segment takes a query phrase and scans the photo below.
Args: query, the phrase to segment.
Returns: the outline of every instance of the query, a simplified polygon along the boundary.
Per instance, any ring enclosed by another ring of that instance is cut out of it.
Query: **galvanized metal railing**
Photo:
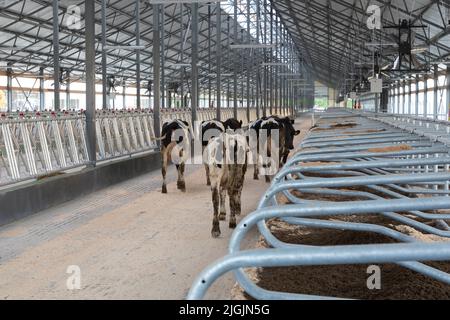
[[[0,187],[26,180],[37,178],[69,169],[86,165],[89,161],[86,140],[86,130],[85,117],[83,111],[74,111],[52,112],[33,112],[0,114]],[[101,162],[154,150],[158,146],[155,139],[153,114],[151,110],[124,110],[120,111],[98,111],[96,119],[97,160]],[[175,119],[182,119],[192,124],[191,109],[168,109],[161,111],[161,125],[165,122]],[[216,117],[216,109],[198,109],[197,116],[199,121],[210,120]],[[256,119],[256,109],[251,108],[250,113],[250,119],[247,119],[247,109],[238,109],[238,120],[242,120],[244,124]],[[222,109],[222,115],[224,119],[233,117],[233,109]]]
[[[215,280],[228,271],[233,271],[239,285],[252,297],[258,299],[328,299],[340,298],[278,292],[262,288],[251,280],[243,268],[261,267],[268,268],[274,267],[393,263],[450,285],[450,274],[423,263],[423,261],[450,261],[450,229],[447,222],[450,218],[450,170],[450,146],[444,143],[449,135],[429,136],[434,131],[422,132],[423,128],[407,121],[351,112],[339,109],[334,109],[320,116],[316,128],[311,131],[301,145],[300,151],[293,156],[275,177],[260,202],[256,211],[243,218],[231,236],[228,255],[206,268],[194,282],[188,295],[188,299],[202,299]],[[291,244],[279,240],[268,226],[268,221],[274,218],[280,219],[290,225],[334,230],[361,231],[387,236],[400,243],[357,244],[330,246]],[[442,237],[433,242],[427,242],[381,223],[359,223],[343,217],[377,215],[406,226],[424,235]],[[270,248],[254,250],[241,250],[241,242],[254,226]],[[331,200],[330,195],[340,197],[357,197],[358,201],[343,201]],[[287,204],[278,202],[281,194],[288,200]]]

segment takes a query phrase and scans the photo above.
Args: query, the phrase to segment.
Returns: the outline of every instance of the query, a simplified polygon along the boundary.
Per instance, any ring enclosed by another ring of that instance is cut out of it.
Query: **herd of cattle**
[[[186,192],[186,186],[184,175],[186,162],[191,160],[191,144],[195,136],[200,141],[202,150],[202,161],[205,166],[207,185],[211,186],[213,207],[214,212],[213,219],[212,236],[216,238],[221,235],[219,221],[226,220],[226,194],[229,198],[230,212],[229,228],[236,228],[236,216],[241,215],[241,196],[247,167],[251,162],[254,167],[254,179],[258,180],[260,174],[265,176],[267,182],[270,182],[270,177],[286,162],[290,151],[294,149],[293,142],[296,135],[300,134],[300,130],[295,130],[293,125],[294,121],[288,118],[282,118],[274,116],[260,118],[243,129],[242,122],[235,119],[229,119],[223,122],[218,120],[205,121],[200,124],[197,136],[193,135],[189,123],[185,121],[177,119],[164,123],[160,139],[161,143],[162,175],[163,179],[162,193],[167,193],[166,178],[167,169],[170,162],[175,164],[178,172],[177,187],[180,191]]]

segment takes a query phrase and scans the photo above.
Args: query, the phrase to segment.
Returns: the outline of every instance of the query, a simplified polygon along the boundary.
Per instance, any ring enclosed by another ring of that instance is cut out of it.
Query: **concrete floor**
[[[194,279],[204,267],[227,253],[227,245],[232,231],[225,222],[221,222],[222,236],[218,239],[211,238],[212,210],[211,193],[205,182],[205,174],[202,166],[188,166],[186,170],[187,193],[176,191],[175,168],[170,168],[168,194],[161,195],[161,178],[159,170],[45,211],[28,218],[0,228],[0,299],[183,299]],[[256,181],[252,180],[253,169],[248,172],[243,192],[243,216],[255,209],[261,196],[268,186],[263,179]],[[232,275],[228,273],[209,290],[207,299],[229,299],[234,281]],[[66,283],[70,276],[66,269],[73,265],[79,266],[81,273],[81,290],[68,290]],[[310,125],[310,118],[299,121],[303,136]],[[244,245],[252,247],[258,234],[254,230]]]

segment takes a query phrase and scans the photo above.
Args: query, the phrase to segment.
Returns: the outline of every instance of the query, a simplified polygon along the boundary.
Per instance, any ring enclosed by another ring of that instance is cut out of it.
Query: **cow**
[[[169,161],[173,161],[173,156],[177,156],[176,167],[178,173],[177,188],[183,192],[186,192],[186,186],[184,178],[185,164],[187,157],[190,153],[191,135],[188,122],[183,120],[175,119],[171,121],[163,124],[161,136],[161,150],[162,172],[163,181],[162,188],[162,193],[167,194],[166,175]]]
[[[294,150],[294,140],[295,136],[299,135],[301,132],[300,130],[296,130],[293,125],[295,120],[291,120],[288,116],[284,118],[277,118],[278,122],[280,122],[282,125],[283,130],[284,140],[282,144],[280,142],[280,152],[281,160],[280,165],[282,166],[287,163],[287,159],[291,150]]]
[[[270,142],[274,133],[274,130],[278,130],[279,140],[279,149],[278,153],[279,157],[279,167],[282,167],[287,161],[290,151],[294,149],[293,142],[295,136],[300,134],[300,130],[296,130],[293,126],[293,121],[287,117],[285,118],[280,118],[276,116],[269,117],[264,117],[255,121],[249,125],[249,129],[255,133],[254,137],[257,139],[256,148],[256,154],[261,154],[259,149],[261,129],[266,130],[267,134],[264,149],[266,151],[266,155],[270,158],[272,155],[271,144]],[[253,155],[254,171],[254,179],[259,180],[259,167],[261,166],[267,169],[270,167],[270,163],[265,160],[260,156]],[[266,182],[270,182],[270,176],[266,175]]]
[[[203,151],[204,151],[208,144],[210,140],[221,135],[221,134],[225,132],[225,128],[224,124],[220,121],[215,119],[211,120],[209,120],[201,122],[201,135]],[[211,185],[210,177],[209,168],[206,161],[204,161],[205,165],[205,169],[207,182],[207,186]]]
[[[247,168],[247,152],[249,151],[245,134],[241,132],[236,133],[230,130],[224,133],[219,137],[214,138],[210,140],[206,148],[206,152],[210,175],[213,207],[213,222],[211,234],[213,238],[219,237],[221,233],[220,228],[220,221],[226,220],[226,194],[228,194],[230,207],[230,213],[229,228],[236,228],[236,216],[241,215],[241,196]]]
[[[224,124],[225,130],[237,130],[242,128],[242,124],[243,124],[242,120],[239,121],[234,118],[229,118],[231,119],[227,119],[223,124]]]
[[[233,118],[230,118],[223,122],[215,119],[211,120],[203,121],[201,125],[201,132],[203,151],[208,144],[211,139],[220,135],[226,131],[224,130],[237,130],[242,128],[242,121],[243,120],[239,121]],[[210,179],[209,168],[205,161],[205,169],[207,182],[207,186],[211,185]]]

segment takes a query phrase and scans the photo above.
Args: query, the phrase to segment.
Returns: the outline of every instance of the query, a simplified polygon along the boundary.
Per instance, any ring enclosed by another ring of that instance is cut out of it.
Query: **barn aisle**
[[[187,194],[176,191],[175,168],[171,167],[169,171],[168,195],[161,195],[161,178],[159,170],[95,193],[81,199],[75,200],[4,227],[0,228],[0,299],[184,299],[193,280],[204,267],[226,253],[231,232],[228,228],[228,222],[221,222],[222,236],[218,239],[211,239],[212,207],[210,189],[206,186],[203,166],[187,166],[186,171]],[[254,210],[262,194],[268,186],[262,179],[255,182],[252,178],[253,170],[249,169],[243,192],[243,215]],[[214,285],[207,298],[212,299],[229,299],[231,289],[234,284],[233,276],[229,274]],[[66,282],[70,275],[65,272],[70,265],[79,266],[81,271],[81,290],[67,290]],[[295,144],[303,137],[310,125],[310,118],[305,118],[296,126],[304,131]],[[246,246],[253,246],[256,236],[256,232],[246,241]]]

